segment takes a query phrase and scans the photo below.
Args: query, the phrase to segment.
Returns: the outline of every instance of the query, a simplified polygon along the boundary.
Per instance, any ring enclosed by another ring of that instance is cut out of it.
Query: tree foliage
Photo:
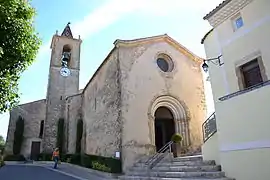
[[[0,0],[0,95],[0,113],[6,111],[16,105],[18,101],[18,81],[21,74],[35,59],[41,42],[33,26],[33,19],[35,15],[35,10],[31,6],[28,0]]]
[[[23,137],[24,131],[24,120],[20,115],[16,123],[16,128],[14,134],[13,150],[13,154],[15,155],[19,155],[21,151],[21,147],[23,142],[24,135]]]
[[[81,142],[83,131],[83,123],[82,119],[79,119],[77,123],[77,129],[76,144],[76,153],[80,153],[81,151]]]
[[[59,152],[62,153],[63,148],[64,136],[64,119],[60,118],[58,122],[58,126],[57,137],[57,147],[59,148]]]

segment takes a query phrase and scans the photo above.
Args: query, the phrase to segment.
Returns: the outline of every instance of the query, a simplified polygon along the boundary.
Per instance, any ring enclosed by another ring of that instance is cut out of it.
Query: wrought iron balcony
[[[217,132],[216,120],[215,111],[202,125],[203,137],[203,141],[206,142],[211,136]]]

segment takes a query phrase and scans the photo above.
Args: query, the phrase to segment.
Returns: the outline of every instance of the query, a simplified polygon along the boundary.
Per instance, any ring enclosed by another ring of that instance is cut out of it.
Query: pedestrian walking
[[[59,148],[55,148],[55,150],[53,152],[52,159],[54,162],[54,169],[56,169],[60,159],[59,150]]]

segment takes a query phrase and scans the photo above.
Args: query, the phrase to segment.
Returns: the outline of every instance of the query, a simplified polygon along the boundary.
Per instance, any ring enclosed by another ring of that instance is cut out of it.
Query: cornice
[[[217,11],[208,18],[207,18],[211,26],[216,27],[223,22],[237,13],[246,6],[254,0],[231,0],[230,2]]]

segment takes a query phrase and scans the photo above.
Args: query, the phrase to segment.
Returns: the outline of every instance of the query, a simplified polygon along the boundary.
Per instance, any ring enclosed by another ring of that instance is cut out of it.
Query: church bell
[[[64,61],[68,62],[70,58],[71,53],[69,52],[63,52],[62,59],[62,61]]]

